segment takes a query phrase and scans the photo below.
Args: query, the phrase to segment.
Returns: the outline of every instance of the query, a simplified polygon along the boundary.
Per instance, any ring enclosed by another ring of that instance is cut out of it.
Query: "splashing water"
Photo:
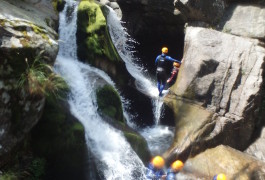
[[[152,155],[158,155],[163,153],[169,148],[172,141],[174,137],[174,128],[165,126],[164,126],[159,125],[148,128],[146,128],[140,131],[140,134],[145,138],[147,142]]]
[[[163,102],[158,97],[159,92],[156,86],[156,82],[153,81],[146,72],[140,65],[135,63],[139,61],[138,59],[134,57],[133,52],[133,47],[129,44],[136,43],[130,37],[126,31],[126,29],[122,26],[121,22],[114,11],[109,7],[109,13],[107,17],[107,20],[109,28],[109,32],[111,36],[113,42],[119,54],[125,63],[128,71],[136,80],[135,84],[137,89],[141,92],[151,97],[151,100],[153,107],[154,120],[155,126],[154,126],[140,130],[140,134],[146,139],[149,148],[152,154],[153,155],[162,154],[170,145],[173,139],[174,135],[174,128],[170,128],[163,126],[159,125],[161,116],[163,111]]]
[[[99,162],[97,166],[102,172],[104,179],[131,180],[137,179],[141,180],[145,179],[145,169],[144,165],[125,139],[122,133],[103,121],[97,111],[97,106],[95,94],[95,75],[99,76],[109,83],[115,85],[112,81],[106,74],[99,70],[82,63],[77,60],[76,51],[76,39],[75,41],[77,8],[78,2],[71,0],[66,0],[66,4],[64,9],[60,15],[60,26],[59,31],[60,37],[59,52],[56,60],[55,69],[66,81],[69,86],[71,91],[68,102],[69,101],[71,113],[83,124],[85,131],[85,135],[88,147]]]
[[[142,67],[138,64],[135,63],[139,61],[133,54],[133,46],[127,43],[130,42],[135,43],[135,41],[130,38],[130,37],[126,31],[126,29],[122,26],[121,22],[114,11],[110,8],[109,7],[109,12],[107,18],[108,25],[110,34],[113,42],[120,56],[123,60],[129,73],[134,77],[136,81],[135,84],[137,89],[141,92],[151,97],[151,99],[153,107],[153,111],[155,119],[155,124],[158,125],[160,120],[161,112],[163,108],[163,101],[158,99],[159,92],[156,86],[156,82],[154,82]]]

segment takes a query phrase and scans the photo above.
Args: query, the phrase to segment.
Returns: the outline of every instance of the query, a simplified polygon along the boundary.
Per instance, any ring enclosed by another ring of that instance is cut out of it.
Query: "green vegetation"
[[[123,123],[124,121],[122,106],[121,101],[119,95],[112,86],[108,85],[105,85],[105,86],[97,90],[97,101],[99,110],[106,115],[118,121]]]
[[[80,59],[87,62],[92,65],[96,67],[101,69],[111,76],[117,84],[117,85],[121,86],[125,85],[130,77],[125,65],[112,42],[112,40],[109,33],[108,28],[104,14],[109,13],[105,6],[101,6],[92,0],[82,0],[79,5],[78,9],[77,20],[77,54]]]
[[[126,125],[125,120],[123,116],[122,104],[119,95],[112,86],[108,85],[106,85],[97,90],[97,101],[99,110],[105,115],[113,119],[115,121],[109,121],[110,124],[116,128],[122,131],[123,131],[124,135],[131,146],[138,155],[143,161],[144,162],[148,162],[150,159],[150,153],[146,142],[144,138],[139,135]]]
[[[59,12],[63,10],[65,2],[64,0],[52,0],[52,4],[55,10],[57,10]]]
[[[86,144],[84,134],[84,127],[67,111],[66,102],[56,100],[55,98],[49,97],[46,101],[43,116],[40,121],[32,131],[32,147],[34,154],[45,159],[47,161],[46,170],[46,180],[57,175],[60,180],[60,175],[65,174],[72,172],[77,172],[82,173],[83,171],[80,167],[85,163],[87,154]],[[39,164],[37,162],[32,165]],[[38,173],[40,169],[37,171]]]
[[[86,58],[93,64],[96,57],[105,56],[112,61],[120,61],[120,58],[115,48],[112,43],[111,39],[109,35],[107,27],[106,20],[99,5],[92,0],[82,0],[79,5],[78,10],[78,20],[77,24],[78,28],[77,37],[79,42],[78,49],[79,55]],[[82,53],[87,52],[86,55]]]
[[[58,95],[60,91],[64,91],[68,90],[68,87],[65,81],[59,76],[52,71],[52,67],[50,65],[43,63],[42,59],[42,52],[38,55],[37,55],[34,61],[30,66],[26,57],[25,61],[27,65],[27,67],[25,71],[21,76],[18,83],[18,88],[22,88],[26,87],[26,90],[33,96],[41,96],[45,95],[47,96],[54,95]]]

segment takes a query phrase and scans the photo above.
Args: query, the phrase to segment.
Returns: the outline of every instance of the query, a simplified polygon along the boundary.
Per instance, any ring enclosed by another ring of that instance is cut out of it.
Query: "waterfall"
[[[122,25],[120,20],[117,16],[115,12],[109,7],[109,12],[107,18],[108,25],[110,34],[113,42],[119,54],[125,63],[128,71],[136,80],[136,86],[138,90],[152,98],[151,99],[153,107],[153,112],[155,120],[154,121],[155,125],[141,130],[138,132],[146,139],[149,148],[153,156],[154,155],[161,154],[165,152],[169,148],[174,136],[174,128],[170,128],[165,126],[160,125],[160,120],[161,114],[163,110],[163,101],[158,98],[158,91],[156,86],[156,82],[152,80],[144,69],[139,64],[140,60],[136,58],[133,54],[133,48],[131,44],[136,42],[132,39],[131,39],[125,28]]]
[[[156,86],[156,82],[150,78],[150,77],[144,68],[143,69],[141,65],[139,65],[139,59],[136,58],[133,53],[133,47],[131,44],[136,42],[129,36],[129,35],[126,31],[126,29],[122,26],[121,22],[114,11],[110,8],[108,8],[109,12],[107,16],[107,20],[110,34],[113,42],[120,56],[123,60],[129,73],[134,77],[136,81],[135,84],[137,89],[141,92],[151,97],[151,99],[153,106],[153,111],[155,119],[155,124],[158,125],[163,107],[163,101],[158,98],[158,94],[159,94],[158,90]]]
[[[77,10],[78,2],[71,0],[66,0],[65,8],[60,14],[60,21],[59,34],[60,38],[59,47],[59,51],[55,65],[55,71],[63,77],[69,86],[71,91],[68,100],[71,112],[84,126],[87,145],[98,162],[97,167],[103,175],[105,179],[114,180],[112,179],[121,180],[140,180],[145,179],[145,169],[144,165],[125,139],[122,133],[103,121],[97,111],[97,105],[95,91],[96,75],[104,79],[111,84],[113,83],[107,75],[101,71],[86,64],[79,62],[76,55],[76,40],[75,36],[76,32],[76,28]]]

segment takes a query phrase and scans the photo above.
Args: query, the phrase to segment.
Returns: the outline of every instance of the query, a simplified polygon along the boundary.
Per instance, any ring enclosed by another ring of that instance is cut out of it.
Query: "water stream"
[[[138,90],[144,94],[150,97],[153,105],[153,111],[155,119],[154,122],[157,126],[160,122],[160,118],[163,107],[163,102],[159,97],[158,99],[158,94],[159,94],[157,89],[155,80],[151,78],[146,70],[141,66],[141,62],[138,58],[134,56],[134,50],[133,43],[136,43],[129,35],[114,11],[110,7],[109,9],[109,13],[107,17],[107,20],[110,34],[113,42],[119,54],[125,63],[126,67],[128,71],[135,79],[135,85]]]
[[[145,169],[144,165],[125,139],[122,133],[103,121],[99,114],[97,112],[97,106],[95,94],[95,76],[99,76],[107,81],[111,83],[110,79],[106,74],[101,71],[91,67],[78,61],[76,54],[76,41],[75,37],[76,31],[77,6],[78,2],[71,0],[66,0],[66,4],[64,9],[60,14],[60,22],[59,33],[60,37],[59,52],[56,60],[55,69],[66,81],[69,86],[71,91],[68,102],[69,102],[71,112],[83,125],[85,129],[85,134],[87,145],[97,160],[97,167],[103,175],[103,179],[132,180],[140,180],[145,179]]]
[[[108,26],[110,35],[115,46],[119,54],[125,63],[128,71],[135,79],[135,84],[138,90],[144,94],[150,97],[152,102],[153,107],[154,121],[154,126],[139,130],[141,134],[147,141],[150,150],[153,155],[162,154],[170,145],[174,136],[174,128],[160,125],[160,121],[163,110],[163,102],[158,96],[158,92],[155,80],[151,78],[146,70],[141,65],[141,60],[134,56],[134,49],[133,44],[136,43],[129,35],[126,30],[122,25],[122,23],[115,13],[116,12],[109,7],[109,13],[107,17]]]

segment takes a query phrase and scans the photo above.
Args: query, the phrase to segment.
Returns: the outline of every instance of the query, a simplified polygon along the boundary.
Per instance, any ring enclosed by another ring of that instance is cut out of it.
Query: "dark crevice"
[[[210,60],[204,60],[202,64],[201,65],[200,70],[197,75],[198,77],[202,77],[215,72],[219,64],[219,62],[213,59],[208,59]]]

